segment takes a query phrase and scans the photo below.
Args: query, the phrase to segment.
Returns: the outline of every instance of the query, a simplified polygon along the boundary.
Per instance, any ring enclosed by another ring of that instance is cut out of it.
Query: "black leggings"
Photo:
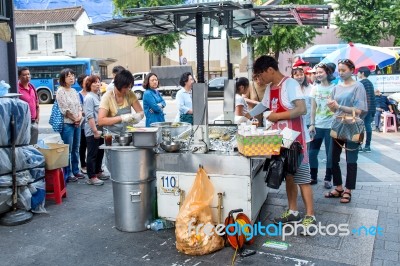
[[[343,184],[341,170],[339,165],[341,152],[342,152],[342,148],[340,145],[344,146],[349,149],[352,151],[346,150],[346,155],[347,171],[345,188],[352,190],[356,188],[357,168],[358,153],[359,143],[348,141],[343,141],[335,139],[332,139],[332,165],[333,185],[338,186]]]
[[[86,138],[83,127],[81,130],[81,134],[80,145],[79,152],[81,168],[87,166],[86,160],[86,156],[87,144]]]
[[[93,178],[94,177],[101,172],[102,162],[104,155],[104,150],[98,147],[105,143],[103,138],[95,139],[94,136],[90,136],[86,138],[88,146],[87,163],[87,174],[89,178]]]

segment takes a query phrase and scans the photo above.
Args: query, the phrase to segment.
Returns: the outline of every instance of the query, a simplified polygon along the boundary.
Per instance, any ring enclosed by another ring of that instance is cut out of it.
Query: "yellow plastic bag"
[[[193,186],[185,199],[179,212],[177,217],[175,226],[176,242],[176,246],[179,251],[185,254],[192,255],[203,255],[208,254],[223,248],[224,244],[223,238],[215,233],[214,226],[212,223],[212,217],[210,205],[213,198],[214,189],[212,184],[203,168],[199,168]]]

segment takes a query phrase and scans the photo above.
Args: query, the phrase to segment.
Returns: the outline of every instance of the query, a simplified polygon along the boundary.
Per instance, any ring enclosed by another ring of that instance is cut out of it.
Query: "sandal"
[[[344,190],[338,190],[336,187],[335,189],[327,194],[325,194],[325,198],[338,198],[342,197],[342,196],[344,192]],[[335,191],[339,194],[334,194],[331,192],[333,192]]]
[[[345,192],[342,194],[342,198],[340,199],[340,203],[350,203],[351,201],[351,196],[352,196],[350,192]],[[348,195],[348,197],[344,197],[344,195]]]

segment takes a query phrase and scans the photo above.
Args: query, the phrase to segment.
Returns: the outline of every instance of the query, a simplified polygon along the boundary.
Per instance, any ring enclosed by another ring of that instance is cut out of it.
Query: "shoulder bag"
[[[53,105],[51,114],[49,119],[49,123],[52,127],[55,132],[57,132],[61,133],[63,129],[64,119],[64,117],[59,108],[57,101],[55,101]]]
[[[344,115],[337,116],[332,123],[330,134],[331,137],[344,141],[350,141],[360,143],[362,143],[364,139],[364,134],[365,128],[364,121],[360,118],[355,116],[355,109],[353,108],[352,112],[352,116]]]

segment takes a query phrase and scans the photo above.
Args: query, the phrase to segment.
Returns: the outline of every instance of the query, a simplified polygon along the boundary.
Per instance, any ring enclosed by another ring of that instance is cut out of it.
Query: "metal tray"
[[[139,131],[139,130],[131,132],[133,137],[132,145],[136,147],[145,148],[150,148],[154,147],[158,145],[158,132],[159,132],[158,128],[150,128],[144,131]]]

